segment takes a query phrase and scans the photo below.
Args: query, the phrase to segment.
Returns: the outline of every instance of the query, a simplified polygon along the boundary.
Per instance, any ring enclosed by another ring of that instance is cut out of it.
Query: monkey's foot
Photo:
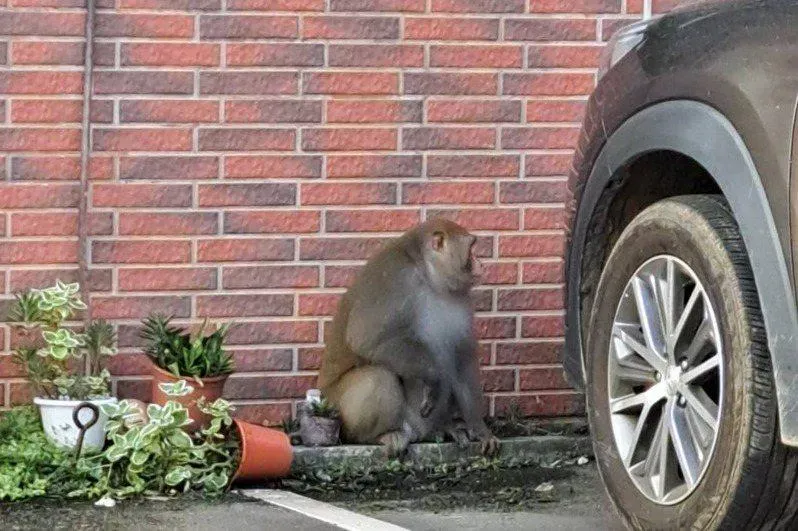
[[[456,444],[460,449],[464,449],[468,447],[470,442],[467,431],[462,428],[455,427],[447,430],[447,434],[453,439]]]
[[[481,450],[483,455],[488,456],[495,456],[499,452],[501,444],[499,439],[491,434],[489,434],[481,439]]]
[[[378,437],[378,442],[386,447],[386,450],[389,457],[397,457],[403,454],[406,450],[409,443],[409,439],[405,433],[397,430],[397,431],[388,432]]]

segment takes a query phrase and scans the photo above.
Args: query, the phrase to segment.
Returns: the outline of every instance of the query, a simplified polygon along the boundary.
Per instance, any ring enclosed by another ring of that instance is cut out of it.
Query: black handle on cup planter
[[[73,421],[80,431],[77,441],[76,455],[76,459],[80,456],[82,449],[85,434],[90,428],[96,424],[99,419],[100,413],[98,406],[89,402],[82,402],[75,407],[72,415]],[[85,409],[90,410],[92,415],[85,424],[79,419],[80,412]]]

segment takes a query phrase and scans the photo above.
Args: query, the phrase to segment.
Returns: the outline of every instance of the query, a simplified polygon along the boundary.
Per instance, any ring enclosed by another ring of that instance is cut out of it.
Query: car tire
[[[609,497],[624,522],[633,529],[795,529],[797,453],[781,445],[778,435],[776,396],[759,300],[745,246],[729,207],[720,196],[693,195],[670,198],[653,204],[636,216],[620,235],[603,267],[588,325],[585,360],[587,406],[597,464]],[[661,317],[657,320],[649,308],[655,308]],[[709,446],[707,433],[715,433]],[[649,358],[655,365],[640,362]]]

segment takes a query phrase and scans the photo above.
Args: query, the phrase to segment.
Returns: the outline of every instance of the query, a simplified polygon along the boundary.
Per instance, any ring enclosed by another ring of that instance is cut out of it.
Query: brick
[[[282,67],[295,66],[299,67],[320,66],[324,64],[324,44],[308,43],[228,43],[226,53],[227,66],[275,66]]]
[[[432,12],[465,13],[524,13],[526,0],[432,0]]]
[[[77,207],[80,193],[78,185],[69,184],[18,184],[0,184],[0,209],[56,208],[72,208]]]
[[[516,236],[500,236],[499,241],[499,257],[530,257],[561,256],[563,252],[564,242],[564,237],[557,235],[520,235]]]
[[[216,213],[196,212],[156,213],[152,212],[123,212],[118,214],[119,218],[119,226],[118,230],[120,235],[187,235],[216,234],[218,223]]]
[[[181,267],[179,268],[121,268],[118,272],[118,286],[120,291],[171,291],[194,290],[213,290],[217,288],[217,273],[215,268]]]
[[[272,349],[236,350],[232,352],[237,373],[246,372],[269,371],[291,371],[293,363],[293,354],[291,349],[287,348],[276,348]]]
[[[29,405],[32,401],[34,397],[34,391],[31,385],[26,382],[16,383],[18,382],[8,382],[9,390],[10,406],[25,405]]]
[[[422,157],[417,155],[328,155],[327,160],[327,178],[401,178],[420,177],[422,168]]]
[[[259,261],[291,260],[294,256],[294,245],[292,240],[288,239],[233,239],[227,238],[215,240],[200,240],[197,245],[197,256],[199,262],[226,262]]]
[[[515,370],[511,369],[501,369],[491,368],[489,369],[482,369],[480,373],[480,378],[483,391],[488,392],[495,392],[510,391],[514,390],[515,384]]]
[[[481,263],[482,269],[482,274],[480,278],[480,284],[487,285],[516,284],[518,278],[518,267],[516,262],[483,262]]]
[[[572,148],[576,145],[579,134],[579,128],[573,127],[530,127],[507,127],[502,130],[501,141],[501,147],[504,149],[567,149]]]
[[[447,95],[495,95],[497,91],[498,81],[496,74],[490,73],[450,73],[428,72],[417,72],[415,73],[404,73],[404,86],[406,94],[427,94],[432,95],[436,94]]]
[[[35,270],[14,270],[10,271],[9,292],[16,292],[21,291],[31,288],[41,288],[52,286],[58,280],[65,282],[78,282],[78,273],[77,269],[37,269]],[[89,270],[88,281],[89,288],[95,291],[108,291],[111,287],[111,273],[110,269],[94,269]]]
[[[125,399],[136,399],[148,403],[151,398],[151,382],[149,379],[145,380],[125,380],[121,379],[117,380],[116,391],[118,398]]]
[[[144,354],[134,353],[121,353],[110,358],[107,363],[107,367],[114,376],[128,376],[145,375],[150,374],[151,368],[151,363],[148,356]]]
[[[619,13],[621,10],[621,0],[529,0],[529,11],[532,13],[575,13],[584,14],[591,13]]]
[[[515,317],[491,317],[477,316],[475,320],[475,331],[478,339],[498,339],[515,337]]]
[[[534,18],[530,19],[505,19],[505,40],[528,41],[594,41],[597,35],[596,30],[596,23],[595,19]]]
[[[495,398],[495,410],[497,415],[501,415],[509,411],[512,405],[516,405],[524,416],[547,417],[555,417],[579,415],[583,415],[585,408],[584,396],[580,394],[560,392],[556,393],[543,393],[497,396]]]
[[[44,263],[49,264],[72,264],[77,262],[77,242],[53,241],[6,241],[0,248],[0,264],[7,264],[16,265]]]
[[[115,183],[101,184],[93,184],[92,197],[92,206],[97,207],[187,207],[192,205],[192,190],[190,185],[180,185]]]
[[[362,12],[366,11],[383,12],[424,12],[426,0],[330,0],[331,11],[343,11]]]
[[[398,17],[389,17],[383,16],[375,17],[351,15],[333,16],[309,16],[304,18],[302,32],[302,38],[307,39],[398,39],[400,35],[400,25]]]
[[[408,40],[439,40],[448,41],[471,40],[497,40],[499,33],[499,20],[483,18],[463,18],[451,17],[437,18],[407,17],[405,21],[404,37]]]
[[[30,95],[61,95],[72,94],[76,95],[82,93],[82,73],[78,72],[54,71],[28,71],[17,70],[13,71],[0,71],[0,93],[11,95],[15,94]]]
[[[537,203],[560,202],[565,201],[566,193],[565,181],[524,181],[522,182],[504,182],[500,184],[499,198],[501,203]]]
[[[148,295],[139,297],[127,296],[96,296],[92,297],[92,317],[99,319],[141,319],[153,313],[159,313],[173,316],[177,318],[188,317],[191,312],[191,302],[189,297],[165,296]]]
[[[404,232],[420,222],[420,211],[416,209],[390,210],[379,209],[381,210],[365,210],[361,211],[349,210],[328,210],[326,214],[325,227],[327,232]]]
[[[220,45],[207,43],[159,42],[157,43],[122,43],[121,48],[121,66],[218,66],[220,62]]]
[[[358,129],[354,128],[338,129],[330,128],[326,129],[302,129],[301,147],[305,151],[350,151],[373,150],[395,150],[397,146],[397,131],[393,129]]]
[[[95,37],[125,37],[148,38],[185,38],[192,37],[194,33],[194,17],[190,15],[144,14],[120,13],[97,13],[95,21],[96,26],[95,31]]]
[[[324,11],[325,7],[325,0],[228,0],[227,7],[230,10],[261,10],[270,12],[277,11],[285,11],[289,12],[302,11]]]
[[[268,99],[263,100],[227,101],[225,105],[225,121],[231,123],[320,123],[322,118],[322,101]]]
[[[584,116],[586,105],[586,101],[563,100],[562,101],[552,100],[546,100],[534,101],[527,102],[527,122],[581,122]]]
[[[582,73],[506,73],[503,79],[503,93],[511,95],[531,95],[535,96],[544,95],[562,96],[567,95],[589,95],[594,86],[594,74]]]
[[[128,180],[194,180],[215,179],[218,175],[218,157],[186,156],[137,156],[135,157],[120,157],[120,178]]]
[[[77,213],[72,212],[68,213],[11,213],[11,235],[15,237],[24,236],[78,236],[78,218]],[[112,213],[92,213],[88,219],[88,232],[92,235],[108,235],[113,232]]]
[[[384,123],[407,122],[422,122],[422,101],[368,100],[329,100],[327,104],[327,123]]]
[[[281,150],[286,151],[294,150],[295,144],[295,132],[290,129],[276,129],[254,128],[250,129],[238,128],[220,128],[216,129],[206,128],[199,131],[199,149],[209,151]]]
[[[289,316],[293,314],[293,307],[294,297],[290,294],[259,294],[257,295],[210,295],[197,297],[197,315],[201,317],[228,317],[232,318],[266,316]]]
[[[242,72],[229,71],[225,72],[200,72],[200,94],[246,95],[296,94],[298,89],[298,77],[296,73],[283,71],[267,72]]]
[[[346,237],[340,238],[309,237],[300,239],[300,260],[361,260],[366,259],[373,255],[384,243],[384,238],[378,237],[373,238],[363,237]]]
[[[593,68],[595,68],[599,66],[599,60],[602,49],[602,46],[553,46],[555,45],[537,46],[532,45],[528,49],[528,67],[535,67]]]
[[[299,294],[298,299],[298,315],[303,316],[333,316],[337,310],[339,302],[341,298],[341,294],[327,293],[313,293],[311,294]]]
[[[522,318],[522,337],[559,337],[563,335],[564,331],[564,325],[562,316],[531,316]]]
[[[488,204],[493,203],[494,189],[493,183],[462,183],[439,182],[435,183],[409,183],[403,186],[402,204]]]
[[[415,128],[404,128],[402,132],[402,149],[407,150],[465,149],[491,149],[495,147],[496,137],[496,132],[495,128],[481,127],[419,127]]]
[[[505,209],[462,209],[430,210],[427,215],[428,219],[439,217],[450,219],[471,230],[518,230],[520,227],[520,217],[518,209]]]
[[[427,118],[429,122],[461,122],[465,123],[474,122],[494,123],[499,122],[519,122],[521,117],[521,101],[495,100],[464,100],[459,98],[454,100],[442,99],[431,99],[427,101]]]
[[[535,367],[535,368],[519,369],[519,389],[522,391],[528,391],[558,389],[569,389],[571,387],[565,377],[565,374],[562,368]]]
[[[522,47],[518,45],[431,45],[430,50],[430,66],[435,67],[480,68],[521,68],[523,61]]]
[[[525,158],[525,177],[552,176],[562,176],[567,175],[570,169],[573,155],[569,153],[564,154],[540,155],[527,154]]]
[[[74,100],[62,100],[48,99],[42,100],[30,99],[13,100],[11,110],[11,121],[17,123],[80,123],[82,119],[82,101]],[[111,122],[113,114],[113,102],[105,100],[96,100],[91,103],[91,117],[93,122]]]
[[[118,0],[119,7],[123,9],[160,9],[183,10],[218,10],[221,6],[221,0]]]
[[[352,67],[386,67],[390,68],[405,67],[422,67],[424,63],[424,50],[422,45],[369,44],[357,44],[353,45],[343,44],[330,44],[328,50],[328,60],[330,66]]]
[[[22,377],[26,374],[24,368],[17,364],[10,355],[2,354],[0,357],[0,375],[5,378],[18,377]],[[4,335],[0,332],[0,340],[4,340]],[[2,386],[0,386],[0,392],[4,391],[3,390]]]
[[[240,156],[226,156],[225,161],[225,179],[271,179],[294,178],[321,178],[322,158],[319,156],[265,155],[257,155],[249,156],[244,155]]]
[[[354,280],[355,276],[360,270],[360,266],[329,266],[325,266],[325,278],[324,287],[338,287],[345,288],[350,286]]]
[[[204,39],[255,39],[278,38],[298,38],[298,18],[294,16],[237,15],[200,15],[200,36]]]
[[[287,288],[310,288],[319,286],[319,268],[315,266],[238,266],[223,268],[222,285],[224,289],[264,289]]]
[[[562,353],[563,346],[561,342],[523,342],[501,343],[497,344],[496,351],[496,365],[517,365],[540,364],[548,364],[560,362]]]
[[[80,176],[80,163],[79,158],[67,156],[23,156],[21,157],[15,156],[11,158],[11,180],[16,181],[33,181],[44,180],[48,181],[63,180],[78,180]]]
[[[42,7],[67,8],[74,7],[76,8],[85,7],[86,3],[86,0],[14,0],[9,4],[13,4],[14,7]]]
[[[521,289],[502,289],[498,290],[497,309],[501,311],[551,310],[562,309],[563,305],[563,292],[561,288],[525,288]]]
[[[324,354],[324,349],[322,348],[306,347],[308,348],[300,348],[298,354],[298,365],[297,369],[301,371],[313,371],[318,370],[321,366],[321,359]]]
[[[258,425],[269,426],[278,426],[283,420],[292,416],[292,406],[290,402],[272,402],[268,403],[258,403],[236,404],[235,418]],[[279,2],[297,1],[299,0],[274,0]]]
[[[98,264],[111,263],[126,264],[145,263],[185,263],[190,261],[191,244],[187,241],[178,241],[159,240],[157,241],[95,241],[92,245],[92,263]]]
[[[652,0],[652,13],[665,13],[681,5],[688,5],[694,1],[692,0]],[[628,0],[627,5],[627,13],[642,13],[643,9],[643,4],[642,0]]]
[[[300,398],[305,396],[306,391],[315,385],[315,376],[302,376],[292,375],[290,376],[260,376],[252,378],[236,377],[229,379],[225,387],[225,395],[231,399],[282,398]]]
[[[388,183],[302,183],[300,190],[300,205],[318,205],[323,206],[334,205],[394,204],[396,200],[396,185]]]
[[[219,122],[219,103],[215,101],[177,100],[126,100],[120,102],[120,122],[142,122],[183,123],[206,122]]]
[[[254,322],[240,323],[230,329],[227,342],[231,345],[254,344],[306,343],[315,343],[318,338],[318,324],[314,321],[268,321],[264,322]]]
[[[564,277],[562,261],[556,261],[534,262],[527,262],[522,265],[522,282],[526,284],[549,283],[558,283],[563,282]]]
[[[137,71],[115,71],[111,72],[103,71],[94,73],[94,94],[192,94],[194,89],[194,82],[193,73],[189,72],[151,71],[135,70]]]
[[[363,72],[303,72],[302,88],[303,94],[359,95],[391,95],[399,93],[399,78],[397,74],[384,72],[367,73]]]
[[[514,177],[519,175],[520,165],[518,157],[514,155],[430,155],[428,159],[427,174],[431,177]]]
[[[4,11],[0,20],[0,35],[11,36],[82,36],[84,29],[84,13],[66,12],[61,13],[21,10],[14,9],[9,11]]]
[[[49,41],[15,41],[11,49],[11,62],[16,65],[82,65],[84,61],[84,43]]]
[[[116,62],[116,46],[114,42],[95,42],[93,48],[92,61],[95,66],[115,66]]]
[[[565,216],[565,211],[561,208],[543,208],[536,207],[524,209],[524,223],[523,225],[525,230],[552,229],[563,229],[566,227]]]
[[[8,64],[9,59],[8,50],[8,43],[4,42],[0,42],[0,65],[4,65]]]
[[[254,184],[223,184],[203,185],[199,186],[199,206],[204,207],[235,206],[283,206],[294,205],[296,200],[296,185],[287,183],[258,183]]]
[[[225,213],[224,222],[224,232],[232,234],[295,233],[301,233],[318,232],[320,228],[320,212],[306,211],[273,211],[233,211]]]

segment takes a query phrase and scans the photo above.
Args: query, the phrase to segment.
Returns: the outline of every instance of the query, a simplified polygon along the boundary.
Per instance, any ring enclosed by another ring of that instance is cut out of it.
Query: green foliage
[[[204,332],[207,325],[207,320],[195,336],[171,325],[171,318],[153,314],[144,320],[141,336],[147,343],[145,351],[157,366],[179,377],[203,378],[217,376],[233,372],[232,356],[224,351],[223,344],[230,325],[223,325],[205,337]]]
[[[325,398],[310,403],[310,414],[315,417],[320,417],[325,418],[336,419],[340,417],[338,410]]]
[[[40,424],[38,412],[32,407],[26,406],[13,409],[0,415],[0,481],[0,501],[14,501],[32,497],[53,494],[60,484],[56,476],[58,471],[70,462],[69,456],[48,442]]]
[[[113,347],[115,335],[111,326],[103,321],[93,322],[83,334],[64,327],[64,322],[72,318],[76,310],[83,310],[87,306],[80,300],[78,284],[65,284],[56,280],[56,286],[44,289],[32,289],[16,295],[16,301],[9,314],[9,321],[25,336],[39,333],[46,346],[38,349],[29,347],[18,348],[14,353],[14,361],[25,368],[27,377],[39,395],[51,398],[67,397],[71,399],[81,400],[109,395],[110,374],[102,368],[105,358],[116,353]],[[70,362],[73,366],[83,364],[85,368],[82,374],[74,374],[70,369]]]
[[[132,425],[125,420],[135,413],[133,406],[126,400],[103,406],[103,412],[108,415],[107,434],[111,442],[101,454],[80,458],[76,472],[89,480],[86,485],[72,491],[69,496],[86,497],[109,497],[119,499],[142,494],[152,495],[161,494],[171,495],[192,490],[199,490],[212,497],[224,493],[237,464],[238,441],[233,438],[231,405],[221,398],[211,403],[197,402],[201,410],[212,417],[209,426],[190,437],[183,428],[191,422],[184,406],[174,401],[168,401],[163,407],[152,403],[147,407],[148,423]],[[177,396],[192,392],[192,388],[182,380],[176,384],[163,384],[161,388],[168,393],[173,392]]]

